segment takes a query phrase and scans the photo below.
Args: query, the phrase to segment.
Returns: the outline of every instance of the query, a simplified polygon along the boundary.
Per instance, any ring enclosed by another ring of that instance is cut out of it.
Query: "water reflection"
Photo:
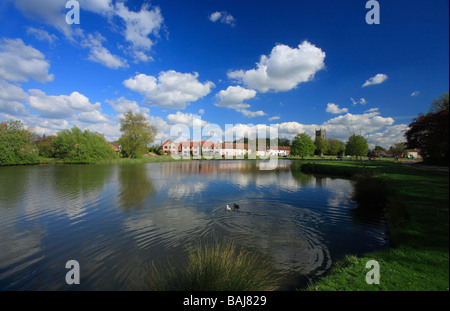
[[[145,205],[145,200],[150,198],[156,194],[150,175],[150,173],[145,164],[132,164],[128,165],[122,165],[117,167],[117,178],[119,182],[119,187],[117,196],[120,204],[126,211],[131,208],[142,209]]]
[[[306,175],[299,171],[297,162],[281,161],[279,167],[272,171],[261,170],[262,161],[228,161],[222,160],[118,165],[58,166],[43,166],[0,169],[0,289],[69,289],[63,279],[65,261],[72,259],[79,260],[83,270],[83,282],[79,289],[104,289],[109,290],[128,289],[131,283],[136,290],[140,285],[137,277],[149,262],[171,258],[177,263],[184,261],[186,247],[211,238],[231,239],[237,244],[265,255],[273,261],[275,268],[289,276],[285,289],[298,288],[300,279],[317,277],[327,271],[334,259],[349,253],[355,254],[385,247],[384,224],[379,220],[362,221],[352,213],[355,205],[350,198],[353,187],[351,181]],[[237,202],[241,209],[226,213],[224,206]]]

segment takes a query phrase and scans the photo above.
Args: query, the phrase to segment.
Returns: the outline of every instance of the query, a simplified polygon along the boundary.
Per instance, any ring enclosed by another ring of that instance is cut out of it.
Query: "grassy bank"
[[[432,171],[420,170],[413,167],[397,163],[375,161],[362,163],[358,165],[348,162],[327,162],[303,165],[301,169],[306,172],[355,178],[364,174],[374,174],[379,182],[389,186],[388,191],[378,194],[382,197],[386,197],[384,209],[388,226],[388,232],[392,247],[388,250],[369,253],[359,258],[349,256],[337,263],[328,275],[310,286],[307,290],[449,290],[449,222],[448,193],[449,179],[448,175]],[[365,281],[366,273],[370,270],[364,266],[368,260],[377,260],[380,264],[380,284],[368,285]]]

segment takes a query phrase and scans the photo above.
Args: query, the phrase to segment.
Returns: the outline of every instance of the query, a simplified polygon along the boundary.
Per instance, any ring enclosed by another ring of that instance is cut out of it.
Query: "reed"
[[[224,242],[214,241],[194,246],[188,247],[187,251],[188,255],[188,264],[183,268],[176,268],[172,263],[168,262],[165,267],[159,269],[153,264],[147,283],[150,290],[169,291],[173,290],[182,291],[272,291],[277,289],[281,278],[276,274],[269,261],[257,254],[249,252],[239,248],[232,242]]]

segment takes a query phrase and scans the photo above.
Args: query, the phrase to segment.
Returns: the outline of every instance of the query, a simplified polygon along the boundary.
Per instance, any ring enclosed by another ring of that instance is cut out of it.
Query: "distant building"
[[[420,159],[423,157],[419,154],[418,150],[414,149],[410,149],[406,150],[408,151],[408,157],[411,158],[416,159]]]
[[[319,137],[320,137],[326,140],[326,129],[319,129],[321,130],[316,130],[316,138]]]

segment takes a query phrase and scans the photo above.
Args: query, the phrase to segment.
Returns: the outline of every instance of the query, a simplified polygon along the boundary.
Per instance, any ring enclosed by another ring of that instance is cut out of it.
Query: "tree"
[[[346,154],[349,155],[356,156],[356,158],[361,157],[367,155],[368,151],[368,145],[366,140],[363,136],[359,135],[353,135],[351,136],[350,136],[348,141],[346,145]]]
[[[429,113],[437,113],[443,111],[449,110],[449,93],[444,93],[438,98],[433,100]]]
[[[439,99],[435,99],[431,106],[430,112],[425,115],[420,113],[409,126],[409,130],[405,134],[408,148],[417,148],[425,160],[433,162],[443,162],[448,161],[449,153],[449,100],[448,93],[444,93]]]
[[[408,154],[408,152],[406,148],[405,144],[400,142],[400,143],[395,144],[395,145],[390,147],[390,151],[391,151],[393,155],[398,157],[407,156]]]
[[[139,157],[143,154],[147,152],[148,148],[147,146],[152,143],[157,133],[157,130],[155,126],[152,126],[146,118],[144,114],[138,113],[133,114],[132,110],[128,110],[123,116],[120,120],[121,123],[120,128],[122,135],[118,142],[122,145],[122,150],[129,158],[134,157]]]
[[[110,144],[107,142],[102,134],[91,132],[88,129],[83,132],[77,127],[73,127],[70,131],[68,129],[58,132],[58,136],[54,141],[55,155],[66,162],[71,163],[94,163],[101,160],[108,159],[112,159],[117,157],[115,152]]]
[[[376,145],[373,150],[375,151],[376,150],[382,151],[386,151],[386,149],[384,147]]]
[[[326,139],[322,137],[316,136],[314,143],[316,148],[315,150],[316,154],[321,155],[321,156],[325,153],[326,153],[329,147],[328,143]]]
[[[37,147],[34,143],[32,134],[26,129],[21,121],[11,121],[0,123],[0,165],[34,164],[39,163],[39,155]]]
[[[54,140],[58,137],[54,136],[46,136],[45,133],[42,137],[38,137],[35,141],[35,143],[38,149],[40,157],[50,158],[55,156],[54,144]]]
[[[331,155],[344,155],[345,151],[345,144],[339,140],[330,138],[329,140],[328,138],[328,145],[329,145],[327,153]]]
[[[291,155],[295,155],[300,156],[304,159],[304,156],[308,156],[314,154],[316,147],[311,137],[304,133],[300,133],[295,136],[295,137],[292,143]]]

